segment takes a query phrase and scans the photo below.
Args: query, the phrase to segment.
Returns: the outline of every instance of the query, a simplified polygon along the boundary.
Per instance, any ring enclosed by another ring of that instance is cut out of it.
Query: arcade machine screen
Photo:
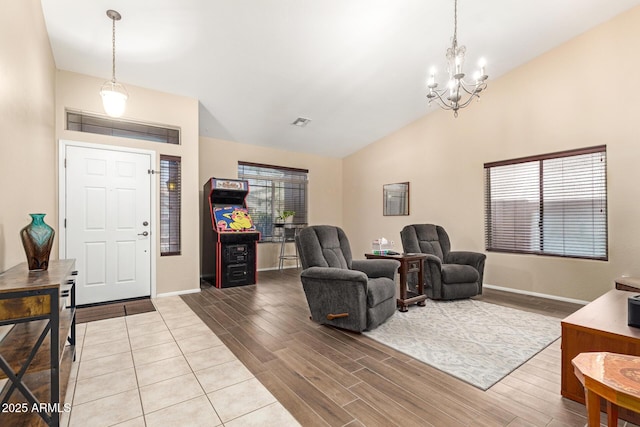
[[[241,206],[228,206],[224,207],[214,207],[214,215],[216,226],[218,232],[239,231],[255,231],[256,228],[247,209]]]

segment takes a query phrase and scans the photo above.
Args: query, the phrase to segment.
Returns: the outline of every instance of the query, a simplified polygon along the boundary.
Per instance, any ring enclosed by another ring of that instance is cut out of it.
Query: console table
[[[424,261],[428,255],[420,253],[400,254],[395,255],[385,254],[376,254],[368,253],[364,255],[368,259],[392,259],[400,262],[399,273],[399,297],[397,300],[397,304],[401,312],[407,312],[409,304],[417,303],[420,307],[425,305],[426,296],[424,293]],[[407,289],[407,282],[408,274],[414,272],[418,274],[418,282],[417,293]]]
[[[61,413],[71,409],[63,404],[75,351],[75,276],[75,260],[53,260],[46,271],[29,271],[27,264],[23,263],[0,274],[0,326],[13,326],[0,341],[0,379],[9,378],[0,393],[1,410],[0,414],[0,426],[37,426],[42,425],[59,426]]]
[[[572,361],[578,354],[588,352],[609,352],[640,356],[640,328],[635,328],[627,325],[627,299],[635,293],[615,289],[608,292],[569,316],[562,321],[561,392],[562,396],[585,404],[584,388],[574,373]],[[619,417],[640,425],[640,415],[620,407]]]

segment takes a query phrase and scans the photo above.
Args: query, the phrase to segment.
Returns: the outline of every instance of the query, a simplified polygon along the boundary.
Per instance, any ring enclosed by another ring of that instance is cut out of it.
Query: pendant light
[[[116,81],[115,50],[115,22],[121,20],[121,14],[114,10],[107,10],[106,14],[112,21],[112,79],[104,83],[101,89],[100,94],[102,98],[104,110],[111,117],[119,117],[123,115],[126,107],[126,102],[128,98],[128,94],[124,86]]]

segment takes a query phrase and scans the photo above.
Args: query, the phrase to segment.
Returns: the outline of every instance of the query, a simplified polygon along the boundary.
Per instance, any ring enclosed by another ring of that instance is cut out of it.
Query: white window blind
[[[181,255],[181,231],[180,227],[181,213],[181,157],[160,155],[160,242],[161,256],[177,255]]]
[[[576,150],[485,164],[485,230],[486,250],[491,251],[527,253],[606,260],[608,256],[606,168],[606,145]]]
[[[261,234],[261,241],[274,241],[274,223],[279,215],[285,211],[295,211],[293,223],[307,223],[307,198],[308,170],[285,167],[244,162],[238,162],[238,178],[248,180],[250,190],[246,200],[247,206],[254,223]]]

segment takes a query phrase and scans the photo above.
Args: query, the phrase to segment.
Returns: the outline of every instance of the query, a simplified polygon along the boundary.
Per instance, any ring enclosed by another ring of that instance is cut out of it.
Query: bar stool
[[[296,260],[296,268],[299,268],[299,257],[297,247],[295,244],[295,239],[298,234],[299,230],[307,226],[307,224],[301,223],[277,223],[273,225],[277,228],[282,228],[282,233],[280,250],[279,261],[279,272],[283,269],[285,260]],[[294,242],[294,254],[286,254],[286,244]]]

